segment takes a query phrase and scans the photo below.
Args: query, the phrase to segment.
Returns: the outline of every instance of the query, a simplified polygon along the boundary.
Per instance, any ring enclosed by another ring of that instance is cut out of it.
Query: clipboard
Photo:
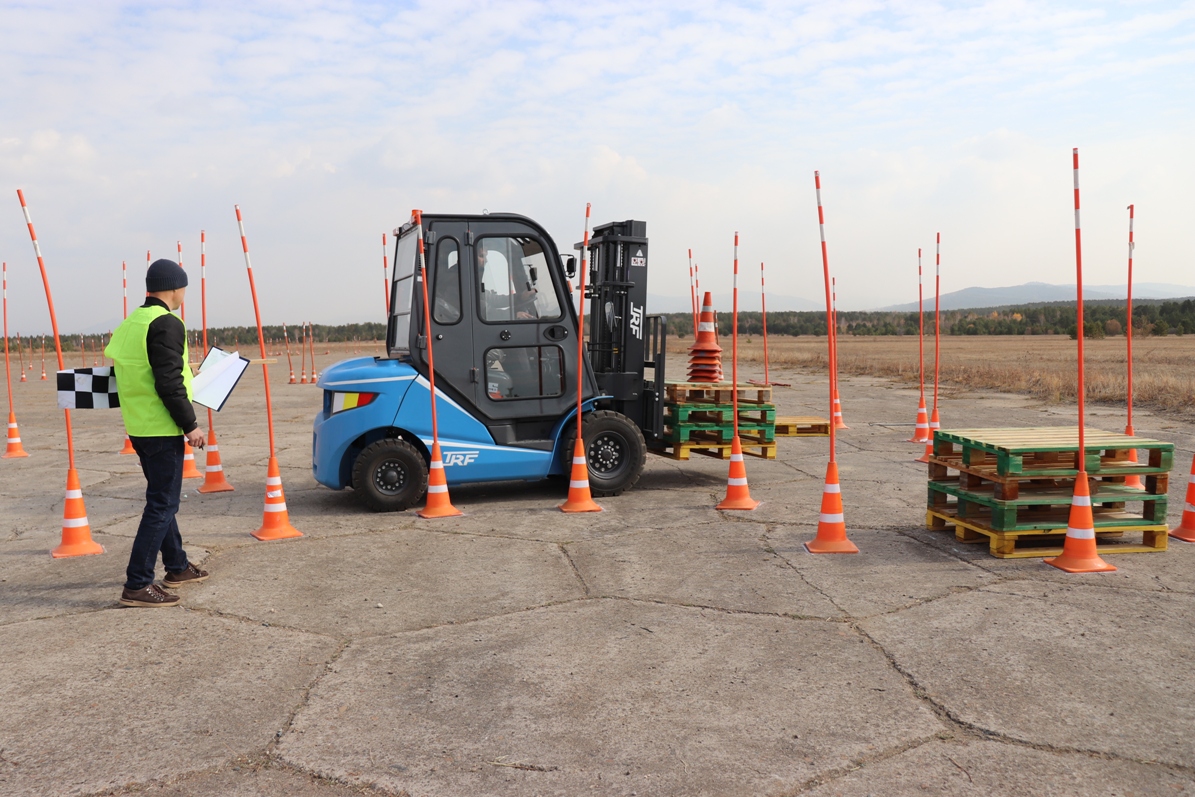
[[[228,352],[214,346],[205,357],[192,381],[192,399],[195,403],[219,412],[251,362],[236,352]]]

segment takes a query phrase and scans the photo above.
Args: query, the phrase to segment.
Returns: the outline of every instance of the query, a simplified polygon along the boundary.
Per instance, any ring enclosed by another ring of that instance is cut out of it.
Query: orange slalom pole
[[[267,360],[258,299],[241,211],[238,205],[234,205],[252,297],[262,366],[268,429],[269,455],[267,471],[266,496],[262,527],[251,533],[255,538],[261,540],[274,540],[304,536],[289,521],[282,482],[276,456],[271,394]]]
[[[836,457],[836,426],[833,415],[837,393],[834,338],[836,325],[831,277],[828,262],[828,252],[824,229],[824,212],[821,199],[820,173],[815,171],[815,190],[818,212],[819,233],[824,282],[828,338],[829,396],[831,415],[829,426],[829,457],[816,536],[814,540],[804,543],[805,549],[811,553],[857,553],[858,549],[847,537]]]
[[[311,384],[316,384],[317,380],[317,374],[315,362],[314,335],[314,327],[311,322],[307,322],[309,333],[309,339],[311,366],[311,375],[310,380]]]
[[[907,442],[926,443],[931,439],[928,415],[926,410],[925,391],[924,334],[924,319],[922,273],[922,250],[919,246],[917,251],[918,269],[918,296],[919,334],[918,338],[919,364],[919,384],[920,396],[915,425],[914,437]]]
[[[104,553],[103,547],[92,540],[76,469],[70,409],[64,409],[64,416],[68,454],[68,473],[61,543],[50,554],[55,558]],[[48,276],[29,210],[22,190],[18,189],[17,194],[31,239],[46,294],[59,370],[65,370],[60,338]]]
[[[19,381],[23,383],[27,381],[23,359],[23,344],[19,332],[16,334],[17,342],[17,346],[19,362]]]
[[[1067,529],[1061,556],[1044,559],[1046,564],[1071,573],[1109,572],[1118,569],[1103,560],[1098,554],[1086,464],[1085,429],[1085,371],[1084,340],[1085,336],[1082,271],[1078,148],[1074,148],[1073,155],[1075,236],[1077,322],[1078,463]]]
[[[45,337],[43,333],[41,336],[41,372],[40,381],[47,381],[47,376],[45,366]]]
[[[8,329],[7,320],[7,265],[5,261],[2,266],[3,278],[3,318],[4,352],[8,404],[9,410],[7,424],[7,439],[6,450],[2,458],[20,458],[29,456],[23,448],[15,413],[11,382]]]
[[[736,230],[734,238],[732,322],[732,396],[733,434],[726,496],[715,508],[721,510],[743,510],[750,511],[756,509],[760,503],[751,497],[743,458],[739,428],[737,364],[738,320],[738,256],[739,234]]]
[[[1133,357],[1132,334],[1132,301],[1134,238],[1134,205],[1130,204],[1127,208],[1129,216],[1128,260],[1126,323],[1127,359],[1127,416],[1125,434],[1129,436],[1135,436],[1133,425]],[[1131,474],[1125,478],[1125,486],[1143,489],[1144,485],[1139,475]],[[1137,449],[1129,448],[1129,462],[1138,463]]]
[[[594,502],[588,478],[588,470],[582,424],[584,357],[584,293],[587,265],[591,203],[587,203],[586,208],[581,260],[578,309],[576,437],[572,454],[570,472],[570,482],[567,500],[557,508],[566,513],[595,512],[602,512],[602,507]]]
[[[196,489],[201,493],[227,492],[235,489],[225,477],[214,426],[213,412],[210,406],[207,410],[208,427],[209,431],[205,449],[206,458],[204,475],[204,483]],[[206,312],[206,233],[201,229],[201,305],[202,347],[205,358],[208,351],[208,328]]]
[[[307,332],[306,324],[304,321],[301,325],[302,334],[300,340],[301,364],[301,374],[299,384],[307,384],[306,370]]]
[[[430,404],[433,442],[429,467],[427,494],[424,508],[417,512],[418,516],[429,519],[458,516],[464,514],[451,504],[438,438],[438,420],[437,415],[434,360],[424,238],[421,211],[416,209],[413,214],[417,228],[425,334],[427,345]]]
[[[287,328],[285,323],[283,323],[284,341],[286,353],[288,361],[289,379],[289,384],[296,384],[296,378],[293,372],[293,362],[289,345],[289,340]]]
[[[127,320],[128,312],[127,281],[127,266],[125,261],[122,261],[122,318]],[[135,455],[136,452],[132,445],[131,440],[126,433],[120,455]]]
[[[693,319],[694,338],[695,340],[698,331],[699,315],[699,309],[697,303],[697,295],[694,280],[694,267],[692,259],[692,251],[689,247],[688,252],[689,277],[691,293],[691,307]]]

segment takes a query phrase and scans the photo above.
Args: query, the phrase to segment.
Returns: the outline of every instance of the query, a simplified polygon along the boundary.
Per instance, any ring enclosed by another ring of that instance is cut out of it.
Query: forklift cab
[[[577,315],[559,253],[549,234],[531,219],[518,215],[447,216],[423,214],[428,293],[438,388],[485,424],[497,444],[552,450],[555,425],[574,408],[577,367],[584,367],[583,398],[596,397],[598,388],[589,366],[577,359]],[[397,231],[386,348],[391,358],[407,359],[426,377],[428,370],[417,230],[412,220]]]

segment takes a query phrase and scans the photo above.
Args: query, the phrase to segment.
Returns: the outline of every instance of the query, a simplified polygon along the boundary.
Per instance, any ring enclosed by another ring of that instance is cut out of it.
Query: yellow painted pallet
[[[732,442],[719,443],[701,442],[687,442],[674,445],[654,445],[649,450],[656,454],[673,460],[686,461],[694,454],[726,460],[730,460]],[[758,441],[746,435],[740,435],[741,446],[744,455],[764,459],[775,459],[777,451],[776,443]]]
[[[829,419],[812,416],[787,416],[776,418],[775,427],[775,437],[827,437],[829,433]]]
[[[1016,531],[998,531],[973,519],[958,519],[952,511],[930,508],[926,515],[926,525],[930,530],[943,529],[948,525],[954,525],[956,540],[968,544],[988,542],[991,555],[1000,558],[1027,558],[1056,556],[1061,554],[1066,528]],[[1122,527],[1106,526],[1096,530],[1097,548],[1099,554],[1167,551],[1168,543],[1167,525],[1141,526],[1126,526]],[[1122,537],[1127,532],[1141,532],[1142,544],[1120,543],[1109,543],[1108,540]]]

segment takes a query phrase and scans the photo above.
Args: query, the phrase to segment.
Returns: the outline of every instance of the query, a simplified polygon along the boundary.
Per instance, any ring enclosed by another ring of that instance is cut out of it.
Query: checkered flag
[[[112,367],[96,367],[64,370],[57,372],[57,403],[59,409],[102,409],[119,408],[116,378]]]

